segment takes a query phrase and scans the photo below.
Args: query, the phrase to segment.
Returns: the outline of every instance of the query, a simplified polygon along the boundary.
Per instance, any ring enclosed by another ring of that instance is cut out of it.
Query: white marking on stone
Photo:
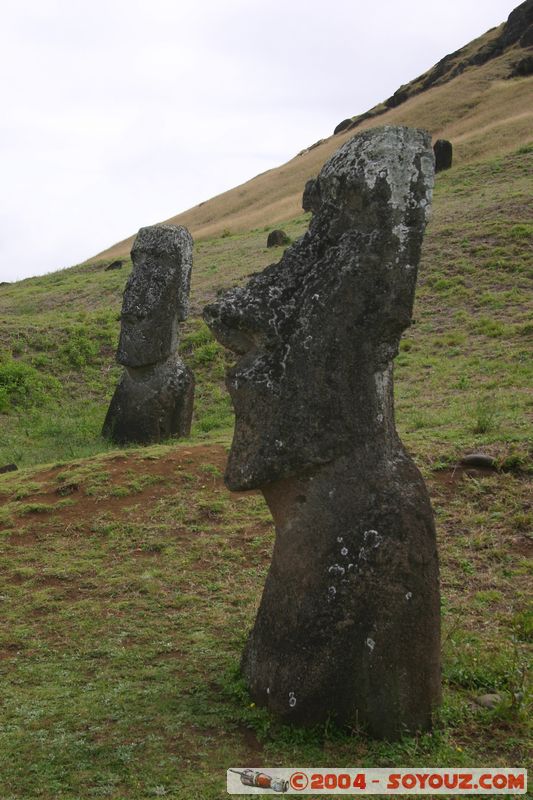
[[[369,546],[374,549],[378,547],[383,542],[383,537],[375,530],[371,529],[364,532],[364,540],[365,546]],[[373,543],[371,542],[367,544],[370,538],[374,539]]]
[[[294,692],[290,692],[289,695],[289,705],[290,707],[294,707],[296,705],[297,701]]]
[[[405,598],[407,601],[411,600],[412,596],[412,591],[411,593],[410,591],[406,593]]]
[[[339,543],[343,542],[343,538],[344,537],[340,536],[338,537],[337,538],[337,542]]]
[[[375,647],[375,642],[372,638],[368,637],[366,640],[366,644],[372,653]]]
[[[289,344],[286,344],[285,349],[285,351],[280,363],[281,363],[282,371],[284,374],[286,370],[286,364],[287,360],[290,350],[291,349]]]
[[[409,227],[402,223],[393,227],[392,231],[394,235],[398,238],[400,245],[400,249],[403,249],[409,233]]]
[[[333,156],[327,164],[327,169],[321,172],[321,177],[329,177],[329,173],[333,173],[338,182],[339,162],[346,161],[342,165],[342,171],[355,170],[363,174],[366,186],[373,189],[378,178],[386,182],[390,190],[389,204],[394,208],[404,209],[412,196],[411,184],[419,178],[419,171],[415,162],[416,144],[403,136],[399,137],[391,127],[385,126],[379,136],[364,142],[350,158],[346,159],[345,151],[350,149],[349,142],[339,150],[338,157]],[[432,185],[433,166],[428,156],[421,158],[420,164],[424,178],[426,195],[430,196]],[[387,170],[383,169],[382,159],[376,159],[376,145],[382,150],[387,149],[390,153],[390,157],[387,161]],[[399,147],[398,137],[407,146],[401,150],[402,158],[398,157]],[[332,184],[331,189],[334,199],[336,196],[336,186]]]
[[[392,381],[392,366],[390,365],[382,371],[374,373],[374,379],[376,395],[376,409],[379,423],[393,419],[394,416],[393,411]]]
[[[340,552],[341,552],[341,555],[346,556],[348,555],[348,549],[345,547],[343,547]]]

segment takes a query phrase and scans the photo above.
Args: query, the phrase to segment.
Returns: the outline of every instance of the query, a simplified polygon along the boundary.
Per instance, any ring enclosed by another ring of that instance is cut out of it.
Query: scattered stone
[[[408,93],[405,89],[401,88],[396,90],[394,94],[385,101],[385,105],[389,108],[394,108],[404,103],[409,97]]]
[[[448,169],[452,166],[453,150],[451,142],[443,139],[438,139],[433,146],[435,158],[435,172],[439,172]]]
[[[335,128],[333,134],[336,135],[342,132],[347,130],[351,126],[352,122],[352,118],[347,118],[340,122]]]
[[[242,669],[254,701],[288,721],[311,726],[330,719],[342,724],[357,721],[375,737],[390,738],[429,729],[441,695],[438,564],[433,515],[424,481],[399,439],[394,423],[392,367],[402,333],[410,324],[421,245],[431,200],[435,164],[428,133],[399,126],[369,129],[345,143],[305,187],[303,206],[314,213],[307,233],[286,250],[278,264],[272,264],[242,287],[234,288],[204,310],[204,318],[219,341],[239,356],[226,378],[237,418],[225,479],[232,490],[262,489],[276,524],[277,539],[258,614],[243,655]]]
[[[185,436],[190,432],[194,391],[194,375],[178,356],[178,324],[187,318],[192,262],[192,238],[185,227],[171,225],[157,225],[140,229],[131,251],[133,268],[125,289],[121,317],[121,330],[116,360],[126,368],[114,394],[103,427],[103,436],[123,445],[128,442],[147,443],[158,442],[172,435]]]
[[[17,471],[18,469],[17,465],[14,463],[10,463],[0,467],[0,474],[8,473],[10,472]]]
[[[500,705],[502,701],[501,696],[497,693],[487,693],[489,694],[482,695],[475,698],[475,702],[480,706],[487,709],[493,709]]]
[[[478,467],[496,470],[497,467],[495,458],[489,455],[481,453],[472,453],[470,454],[466,454],[461,460],[461,465],[471,467]]]
[[[290,243],[290,238],[283,230],[277,229],[272,231],[268,234],[267,241],[267,248],[278,246],[286,245]]]
[[[67,496],[72,494],[79,490],[79,484],[75,483],[67,483],[61,485],[56,488],[56,494],[60,496]]]
[[[122,269],[124,262],[124,261],[119,259],[112,262],[107,266],[105,267],[105,271],[111,271],[115,270]]]
[[[533,74],[533,55],[529,55],[519,61],[514,65],[512,69],[509,77],[522,77],[527,76]]]

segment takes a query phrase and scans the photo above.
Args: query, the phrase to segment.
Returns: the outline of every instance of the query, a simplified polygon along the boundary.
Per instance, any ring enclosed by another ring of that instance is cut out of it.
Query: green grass
[[[431,463],[460,455],[465,449],[485,447],[499,457],[518,456],[528,459],[531,400],[528,391],[532,378],[530,264],[531,226],[528,215],[530,151],[525,147],[513,155],[441,173],[437,178],[433,215],[424,244],[413,326],[407,334],[396,362],[396,399],[398,426],[407,445],[420,459]],[[99,436],[109,400],[121,370],[113,359],[118,337],[121,294],[131,266],[129,261],[122,270],[106,272],[103,264],[84,265],[1,288],[0,298],[3,320],[0,327],[0,405],[3,423],[0,435],[0,463],[34,464],[104,452],[108,446]],[[181,354],[197,375],[193,441],[230,435],[233,423],[231,406],[222,380],[230,359],[200,319],[201,309],[222,289],[239,283],[280,255],[266,249],[266,231],[258,229],[245,234],[233,234],[196,242],[191,301],[192,314],[182,333]],[[15,369],[23,372],[21,389],[2,389],[2,375]],[[309,216],[305,215],[283,226],[293,240],[305,231]]]
[[[36,474],[31,469],[6,479],[7,499],[33,488],[35,498],[51,495],[69,479],[79,486],[62,513],[27,516],[28,498],[9,500],[15,525],[0,532],[3,626],[0,635],[0,671],[2,675],[2,715],[0,725],[0,795],[4,798],[143,798],[156,797],[213,799],[225,797],[225,769],[232,765],[429,766],[526,765],[528,755],[530,707],[525,668],[530,650],[531,626],[527,592],[532,567],[513,548],[512,512],[526,503],[527,485],[511,473],[460,481],[453,492],[436,471],[428,479],[437,515],[442,558],[444,699],[434,733],[391,743],[369,741],[361,730],[341,731],[330,725],[306,731],[282,725],[251,703],[237,671],[246,632],[252,623],[271,555],[274,528],[263,498],[254,494],[231,496],[221,482],[224,448],[184,446],[131,449],[125,459],[117,452]],[[499,692],[503,702],[492,711],[478,707],[473,698],[487,692]],[[114,486],[134,487],[118,497]],[[458,565],[469,563],[466,574]]]
[[[533,150],[524,148],[511,156],[438,174],[433,215],[424,245],[413,325],[402,341],[395,371],[397,420],[401,436],[428,480],[437,519],[442,564],[444,701],[435,733],[390,744],[369,741],[360,731],[340,732],[331,727],[307,732],[282,726],[251,705],[237,674],[244,637],[253,620],[271,554],[273,528],[268,510],[259,495],[230,496],[221,484],[224,450],[231,440],[233,416],[223,377],[230,360],[200,319],[201,308],[223,288],[238,284],[280,255],[267,250],[264,229],[196,242],[191,315],[182,332],[180,352],[196,374],[195,414],[190,440],[146,448],[111,449],[99,434],[120,370],[114,362],[122,290],[131,265],[106,273],[103,264],[81,266],[0,288],[0,465],[14,461],[22,470],[0,476],[0,560],[2,711],[0,719],[0,796],[6,800],[170,797],[223,798],[225,769],[230,765],[430,766],[526,765],[531,711],[526,669],[532,643],[530,507],[531,437],[531,334],[529,172]],[[464,453],[481,450],[493,454],[501,471],[478,477],[453,472],[453,466]],[[498,691],[503,701],[492,711],[476,706],[475,695]],[[307,215],[282,225],[294,241],[306,228]]]

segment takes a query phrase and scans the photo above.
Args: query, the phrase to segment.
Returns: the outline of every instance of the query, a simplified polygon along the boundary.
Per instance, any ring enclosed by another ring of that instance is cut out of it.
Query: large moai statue
[[[410,324],[421,245],[430,206],[435,164],[428,133],[397,126],[367,130],[344,144],[306,186],[302,205],[313,213],[308,232],[285,252],[281,260],[250,280],[245,287],[232,289],[204,310],[204,318],[219,341],[239,355],[226,380],[237,418],[225,479],[230,490],[262,489],[277,527],[274,552],[255,623],[243,655],[242,668],[253,699],[287,721],[307,725],[331,720],[364,728],[373,736],[389,738],[429,728],[441,694],[438,560],[433,515],[424,481],[399,439],[394,422],[392,365],[403,330]]]
[[[194,375],[178,356],[178,326],[188,315],[193,240],[187,229],[180,226],[162,224],[140,229],[131,252],[133,268],[125,289],[121,316],[121,326],[117,360],[125,369],[111,402],[103,427],[102,435],[117,443],[154,443],[172,435],[185,436],[190,432],[193,407]]]

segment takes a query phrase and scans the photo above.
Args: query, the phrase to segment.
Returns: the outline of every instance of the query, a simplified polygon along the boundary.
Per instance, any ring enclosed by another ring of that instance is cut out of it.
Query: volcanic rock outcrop
[[[231,490],[262,489],[276,524],[276,543],[258,614],[243,655],[242,666],[253,700],[288,721],[311,726],[329,719],[367,729],[374,736],[388,738],[430,728],[433,711],[440,701],[439,599],[438,564],[433,516],[423,479],[399,440],[394,423],[392,366],[402,332],[410,323],[422,239],[430,206],[434,174],[434,158],[428,133],[401,127],[384,127],[364,132],[344,144],[306,186],[302,205],[313,213],[308,232],[284,252],[282,259],[251,279],[246,286],[232,289],[204,310],[204,318],[219,341],[237,354],[239,360],[226,376],[237,422],[225,478]]]
[[[525,55],[512,67],[508,77],[525,76],[531,74],[531,58],[533,54],[530,49],[533,44],[533,0],[525,0],[510,13],[506,23],[490,31],[485,35],[443,58],[429,70],[408,83],[399,87],[394,94],[383,102],[352,119],[350,124],[343,127],[348,120],[344,120],[334,129],[334,135],[342,130],[353,130],[369,119],[373,119],[402,104],[411,98],[433,87],[447,83],[471,68],[480,66],[500,56],[513,47],[520,53],[519,47]]]
[[[352,118],[347,118],[338,123],[333,132],[333,135],[336,135],[346,130],[351,127],[353,121]]]
[[[188,314],[193,239],[187,229],[180,226],[162,224],[140,229],[131,251],[133,269],[125,288],[121,317],[121,329],[116,361],[126,367],[111,402],[103,427],[103,435],[117,443],[137,442],[146,443],[158,442],[172,435],[185,436],[190,432],[194,391],[194,375],[178,356],[178,327]]]

